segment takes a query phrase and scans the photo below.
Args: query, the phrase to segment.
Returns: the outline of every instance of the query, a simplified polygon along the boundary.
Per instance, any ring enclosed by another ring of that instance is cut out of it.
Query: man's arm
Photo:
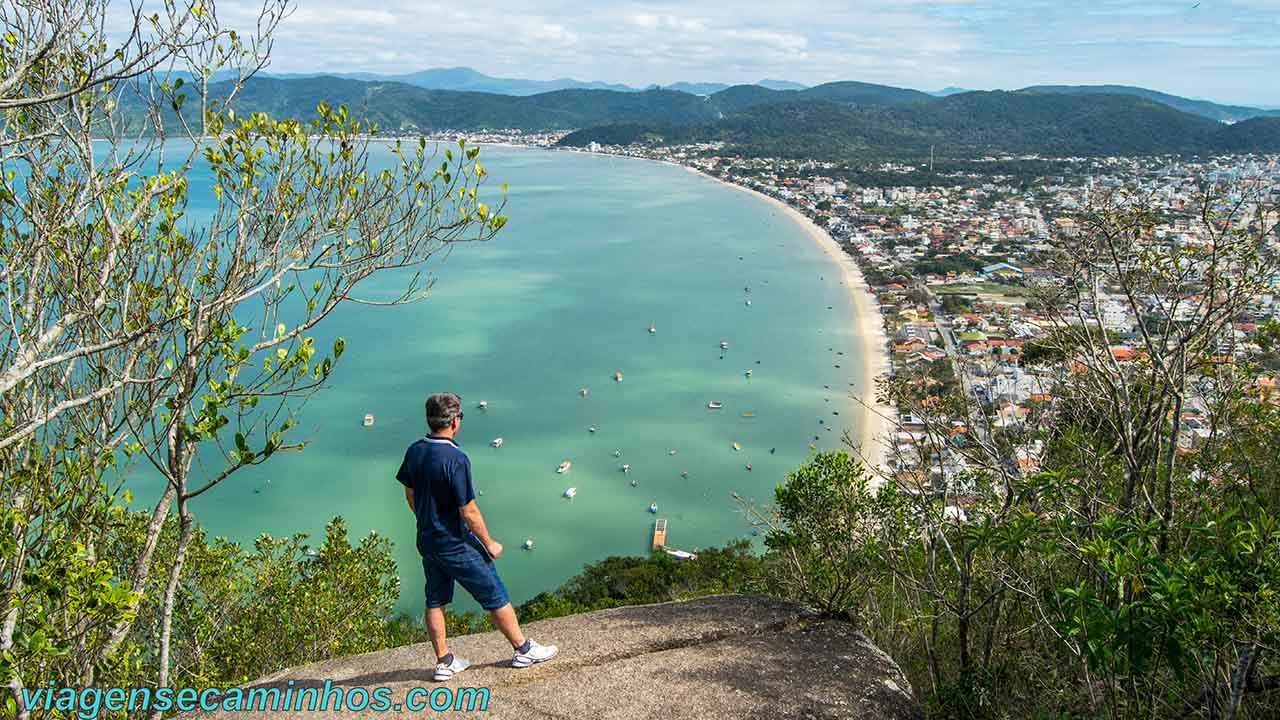
[[[413,488],[405,485],[404,489],[404,493],[409,509],[416,514],[416,510],[414,500],[414,495]]]
[[[460,515],[470,529],[489,551],[490,555],[496,559],[502,552],[502,545],[493,539],[488,533],[481,513],[476,502],[472,500],[460,508]]]

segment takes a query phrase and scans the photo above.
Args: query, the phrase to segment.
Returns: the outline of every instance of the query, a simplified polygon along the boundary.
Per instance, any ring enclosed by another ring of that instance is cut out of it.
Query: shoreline
[[[867,475],[870,486],[874,488],[881,484],[887,451],[885,444],[888,435],[896,425],[896,412],[892,407],[879,403],[876,398],[876,378],[890,373],[892,368],[883,318],[861,271],[851,255],[842,248],[831,235],[794,207],[776,198],[754,189],[720,179],[687,165],[673,161],[549,147],[549,150],[563,150],[660,163],[678,168],[721,185],[753,196],[779,209],[804,232],[839,270],[853,309],[853,333],[861,349],[857,377],[861,382],[863,398],[851,398],[859,410],[862,420],[857,433],[852,435],[867,466]]]
[[[860,381],[863,397],[856,401],[862,417],[858,432],[852,435],[868,467],[868,478],[872,487],[879,486],[879,474],[885,458],[884,438],[892,428],[893,409],[876,401],[876,378],[889,373],[891,366],[882,316],[866,281],[852,256],[841,247],[831,235],[794,207],[778,199],[756,190],[716,178],[684,165],[678,165],[689,171],[762,200],[783,211],[823,252],[839,269],[854,311],[853,332],[861,351],[856,376]]]

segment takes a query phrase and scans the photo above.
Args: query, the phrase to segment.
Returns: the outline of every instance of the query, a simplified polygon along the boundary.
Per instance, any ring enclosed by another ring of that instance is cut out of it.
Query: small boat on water
[[[656,503],[651,503],[648,509],[649,512],[655,514],[658,512],[658,507]]]
[[[620,370],[614,373],[614,380],[617,382],[623,382],[623,374]]]
[[[672,456],[676,455],[677,453],[677,449],[672,448],[674,449],[670,449],[668,454]]]
[[[559,464],[557,471],[558,474],[562,474],[566,472],[571,468],[572,464],[570,460],[566,460]]]
[[[745,305],[747,306],[751,306],[752,303],[750,299],[746,299],[748,300],[745,300]]]
[[[732,445],[732,447],[735,451],[739,451],[743,448],[742,447],[740,443],[735,441]]]
[[[577,487],[569,487],[563,492],[563,497],[570,499],[576,497],[577,491]]]
[[[320,554],[318,550],[309,548],[303,554],[308,558],[313,559],[317,558]]]
[[[613,451],[613,455],[616,459],[617,458],[621,456],[621,452],[620,449],[615,449],[614,453]]]
[[[597,427],[593,425],[589,426],[588,430],[590,433],[594,433],[597,431]]]
[[[477,407],[478,409],[483,410],[487,409],[488,405],[488,400],[482,400],[478,402]]]
[[[491,441],[491,446],[494,448],[501,448],[504,443],[504,438],[498,437]]]
[[[534,541],[531,539],[526,539],[523,544],[523,549],[528,550],[532,550],[534,547]]]
[[[745,418],[750,418],[755,417],[755,413],[752,411],[745,411],[740,415]]]
[[[630,483],[632,487],[637,487],[638,485],[638,481],[634,479]]]
[[[652,324],[648,327],[648,332],[651,334],[656,334],[656,325]]]
[[[664,548],[664,552],[669,555],[679,559],[697,559],[697,554],[681,550]]]
[[[631,469],[631,468],[630,464],[625,464],[621,465],[621,471],[624,473],[629,473]]]
[[[589,392],[588,388],[584,387],[579,389],[579,394],[583,397],[587,397]]]
[[[365,427],[370,427],[374,425],[375,419],[373,413],[368,413],[363,417],[362,424]]]
[[[748,368],[744,373],[747,378],[751,377],[753,373],[752,369]]]
[[[726,341],[722,340],[719,345],[719,347],[723,350],[724,350],[728,349],[729,345],[730,344]]]
[[[710,401],[707,405],[708,409],[719,409],[723,408],[723,403],[720,401]]]

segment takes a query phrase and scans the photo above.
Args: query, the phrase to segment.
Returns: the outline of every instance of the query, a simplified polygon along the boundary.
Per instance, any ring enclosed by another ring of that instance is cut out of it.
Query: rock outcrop
[[[476,664],[444,685],[431,682],[434,655],[429,644],[413,645],[288,669],[252,684],[249,688],[293,690],[325,687],[389,687],[393,702],[401,703],[412,688],[420,688],[418,700],[437,688],[488,687],[487,710],[453,713],[456,717],[629,719],[634,718],[745,720],[792,718],[907,720],[921,717],[907,681],[894,661],[846,623],[820,619],[798,605],[773,598],[726,595],[679,602],[621,608],[536,622],[524,628],[532,638],[561,647],[558,658],[522,671],[509,668],[511,648],[497,632],[451,639],[451,650]],[[398,716],[392,712],[228,711],[185,715],[206,720],[252,717],[294,719]],[[401,714],[422,717],[438,713],[404,709]],[[442,703],[449,694],[439,693],[435,699]]]

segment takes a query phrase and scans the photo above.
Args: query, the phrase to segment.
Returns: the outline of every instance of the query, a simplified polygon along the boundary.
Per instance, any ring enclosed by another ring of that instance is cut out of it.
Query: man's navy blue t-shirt
[[[445,553],[457,550],[464,545],[468,530],[464,525],[459,510],[475,499],[469,459],[451,439],[428,437],[411,444],[397,474],[397,481],[413,489],[414,509],[417,520],[417,546],[420,553]]]

